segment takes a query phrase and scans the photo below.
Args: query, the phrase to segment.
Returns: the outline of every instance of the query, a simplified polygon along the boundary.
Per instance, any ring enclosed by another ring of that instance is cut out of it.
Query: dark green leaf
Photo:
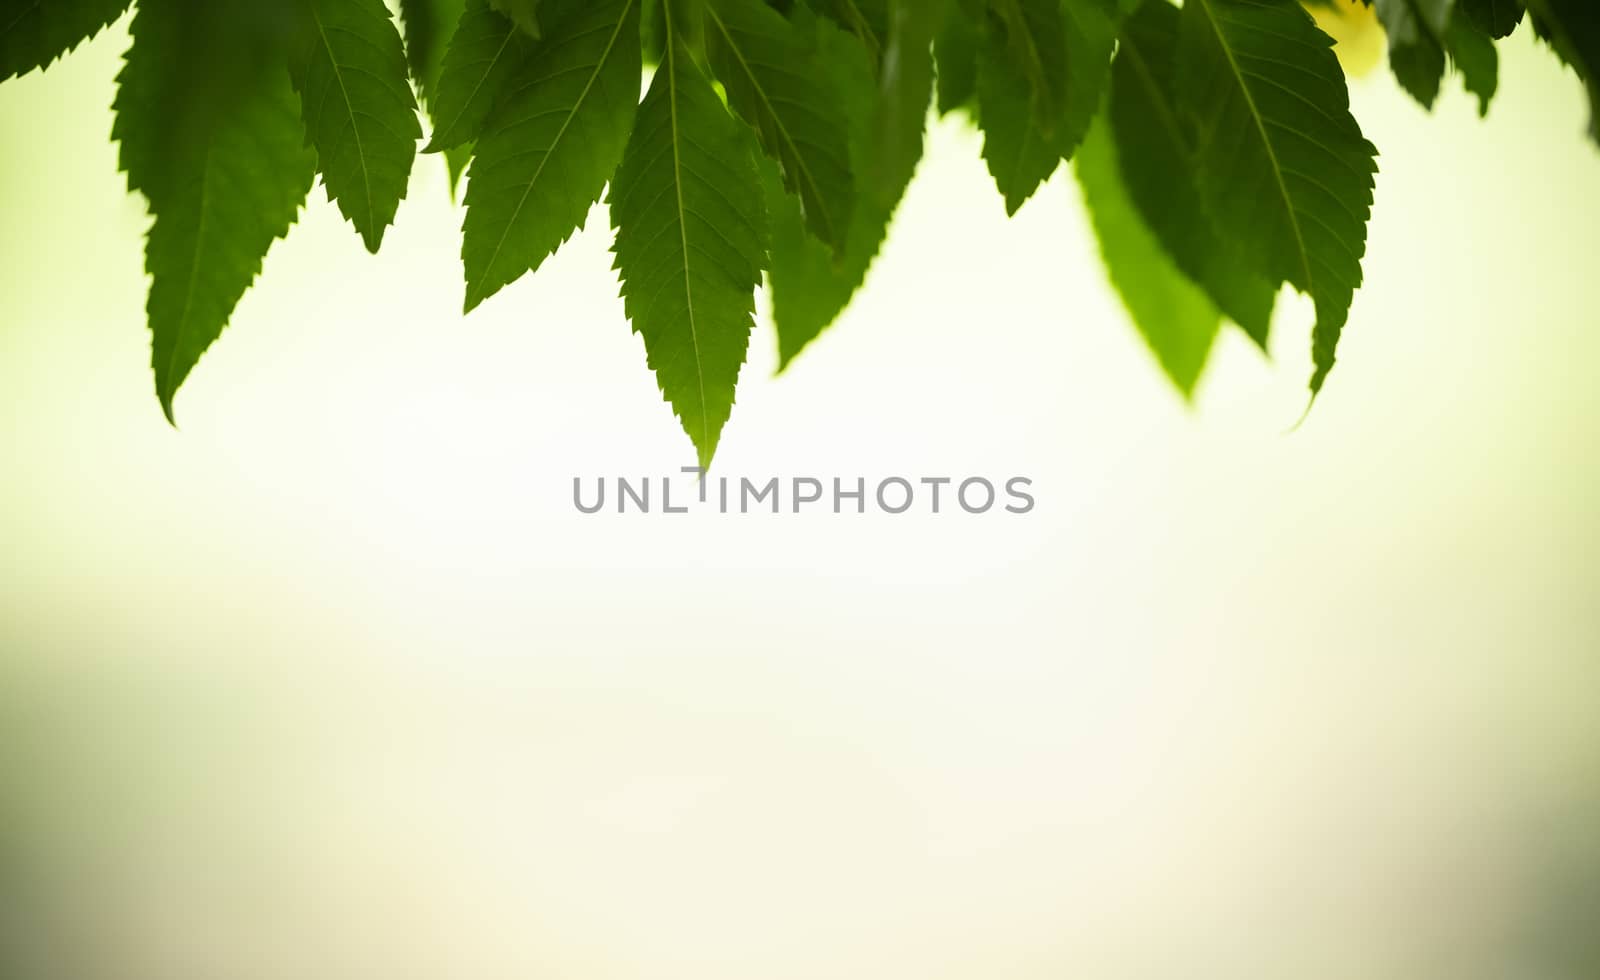
[[[1128,21],[1114,64],[1107,111],[1120,162],[1122,183],[1149,228],[1180,270],[1206,290],[1214,304],[1265,350],[1277,284],[1260,275],[1218,231],[1205,211],[1192,171],[1193,136],[1184,132],[1182,100],[1177,77],[1177,49],[1181,15],[1169,3],[1151,1]]]
[[[427,111],[435,129],[438,125],[438,117],[433,105],[447,45],[465,11],[465,0],[400,0],[408,62],[419,93],[419,100]],[[455,147],[445,153],[450,189],[453,199],[461,176],[470,160],[472,149],[470,144]]]
[[[707,6],[710,63],[727,92],[729,105],[754,128],[760,145],[780,166],[785,185],[799,197],[808,228],[823,242],[843,250],[856,198],[848,148],[848,127],[838,100],[829,89],[811,31],[809,37],[760,0],[712,0]]]
[[[286,234],[315,179],[315,155],[306,147],[296,98],[282,65],[290,25],[279,8],[261,7],[247,0],[142,0],[132,26],[133,43],[118,81],[113,134],[130,188],[146,195],[154,220],[146,245],[146,264],[152,279],[148,307],[157,394],[170,421],[175,393],[209,345],[218,338],[243,294],[253,281],[272,242]]]
[[[467,311],[540,264],[579,228],[616,169],[634,122],[640,84],[639,4],[634,0],[569,0],[576,15],[552,19],[545,37],[524,57],[489,119],[478,144],[467,191],[463,249]]]
[[[1443,41],[1451,16],[1453,0],[1375,0],[1377,13],[1388,38],[1390,66],[1397,80],[1419,103],[1431,108],[1436,101],[1446,63]]]
[[[1108,126],[1102,122],[1092,126],[1073,161],[1110,278],[1138,328],[1166,372],[1185,397],[1191,396],[1219,328],[1221,314],[1202,291],[1173,264],[1144,222],[1123,185],[1115,147]]]
[[[474,141],[482,134],[483,127],[510,77],[519,70],[534,43],[526,33],[481,0],[470,0],[446,50],[431,109],[436,127],[426,152],[438,152]]]
[[[1459,10],[1482,32],[1495,40],[1509,36],[1523,19],[1524,9],[1521,0],[1459,0]]]
[[[132,0],[8,0],[0,14],[0,81],[45,67],[103,29],[126,11]]]
[[[891,211],[904,192],[923,153],[923,133],[932,97],[934,70],[931,43],[943,25],[949,0],[888,0],[887,23],[873,127],[872,148],[859,172],[861,176],[861,192]]]
[[[1540,34],[1547,39],[1560,57],[1577,72],[1587,88],[1591,106],[1590,135],[1596,142],[1600,142],[1600,19],[1591,0],[1523,0],[1533,17]]]
[[[1498,87],[1498,56],[1492,39],[1458,11],[1451,21],[1445,40],[1445,45],[1452,63],[1462,75],[1466,89],[1478,98],[1480,116],[1486,115],[1491,101]]]
[[[708,468],[733,405],[735,386],[744,361],[753,324],[754,299],[767,249],[766,217],[749,130],[732,117],[679,38],[669,29],[662,65],[651,83],[612,185],[610,201],[616,236],[614,248],[627,314],[644,341],[649,362],[666,397],[696,447],[701,467]]]
[[[1288,282],[1312,298],[1315,308],[1313,395],[1320,390],[1332,365],[1355,290],[1359,286],[1376,169],[1376,153],[1350,114],[1344,77],[1327,38],[1300,6],[1263,0],[1191,0],[1183,6],[1179,56],[1179,90],[1197,135],[1194,156],[1202,198],[1222,234],[1238,242],[1246,259],[1268,279]]]
[[[964,12],[949,16],[934,41],[936,66],[937,106],[939,111],[946,114],[962,108],[973,108],[977,95],[978,56],[982,32],[977,28],[981,20]]]
[[[392,16],[381,0],[306,0],[308,38],[296,75],[307,133],[318,153],[319,168],[330,197],[361,234],[368,250],[376,252],[404,197],[421,133],[402,43]]]

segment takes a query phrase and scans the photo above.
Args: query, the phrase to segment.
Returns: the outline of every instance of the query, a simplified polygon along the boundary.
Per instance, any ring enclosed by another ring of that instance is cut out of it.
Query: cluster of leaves
[[[1328,39],[1296,0],[963,0],[399,0],[399,21],[380,0],[7,0],[0,17],[0,81],[47,64],[137,5],[114,108],[121,166],[154,215],[146,253],[156,392],[170,420],[174,395],[253,281],[271,244],[288,232],[316,179],[374,253],[395,218],[423,139],[418,102],[432,125],[424,152],[443,154],[454,182],[467,171],[462,253],[468,311],[552,256],[607,194],[624,305],[662,390],[707,465],[730,413],[753,322],[755,289],[767,277],[784,365],[839,316],[864,278],[921,155],[928,107],[967,114],[983,130],[983,158],[1012,214],[1066,161],[1073,160],[1112,280],[1170,377],[1188,393],[1225,317],[1264,346],[1276,295],[1287,282],[1315,305],[1313,395],[1327,377],[1361,272],[1377,155],[1350,113],[1345,78]],[[1495,45],[1526,17],[1600,100],[1600,21],[1588,0],[1375,0],[1400,83],[1430,106],[1450,64],[1486,107],[1498,81]]]

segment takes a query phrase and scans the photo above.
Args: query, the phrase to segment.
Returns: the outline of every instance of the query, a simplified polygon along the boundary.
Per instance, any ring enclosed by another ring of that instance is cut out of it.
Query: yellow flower
[[[1385,43],[1384,35],[1373,8],[1357,0],[1328,0],[1323,3],[1307,3],[1308,7],[1319,27],[1336,41],[1335,52],[1348,75],[1355,77],[1366,75],[1379,65],[1383,58]]]

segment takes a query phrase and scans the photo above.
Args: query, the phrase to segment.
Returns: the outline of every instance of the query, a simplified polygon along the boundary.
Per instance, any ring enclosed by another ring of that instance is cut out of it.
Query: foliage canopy
[[[443,154],[455,184],[466,171],[462,254],[467,312],[547,260],[606,198],[625,308],[663,392],[707,466],[732,409],[763,276],[769,285],[783,366],[836,320],[866,276],[921,155],[928,108],[967,115],[983,131],[983,157],[1009,213],[1015,213],[1065,161],[1073,162],[1112,282],[1164,370],[1187,396],[1226,321],[1265,347],[1276,294],[1287,283],[1314,304],[1312,396],[1327,380],[1361,275],[1378,155],[1351,114],[1343,69],[1307,7],[1354,7],[1350,0],[936,0],[398,0],[399,19],[382,0],[5,0],[0,6],[0,81],[46,66],[135,7],[114,106],[121,168],[154,217],[146,245],[153,375],[164,411],[256,277],[271,243],[287,234],[316,179],[374,253],[405,195],[418,152]],[[1361,0],[1384,26],[1396,80],[1429,108],[1454,70],[1485,113],[1499,83],[1496,44],[1525,22],[1575,72],[1600,106],[1600,22],[1589,0]]]

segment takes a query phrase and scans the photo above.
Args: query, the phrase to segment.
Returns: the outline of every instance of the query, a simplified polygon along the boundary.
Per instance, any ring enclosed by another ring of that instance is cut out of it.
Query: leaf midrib
[[[178,327],[168,359],[164,382],[160,392],[163,409],[169,424],[176,425],[172,405],[178,387],[174,379],[179,355],[190,326],[190,313],[192,309],[209,209],[210,178],[213,142],[207,139],[201,166],[199,215],[196,226],[183,305],[178,322]]]
[[[701,430],[701,439],[698,446],[703,468],[709,461],[706,456],[710,442],[703,367],[697,330],[690,265],[691,257],[687,235],[687,210],[683,194],[683,170],[679,145],[677,101],[678,91],[676,72],[677,55],[669,0],[663,0],[667,21],[667,50],[664,58],[668,74],[668,98],[674,173],[674,187],[678,211],[678,224],[683,255],[686,312],[695,364],[695,371],[699,401],[699,426]]]

